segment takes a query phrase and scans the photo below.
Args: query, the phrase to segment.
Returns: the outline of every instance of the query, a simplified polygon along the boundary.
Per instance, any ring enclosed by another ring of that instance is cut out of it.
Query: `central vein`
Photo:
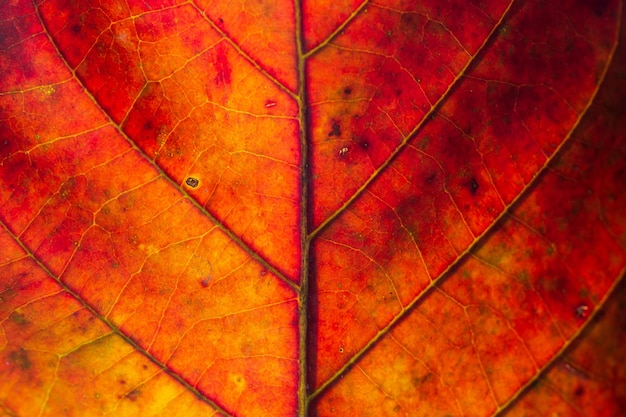
[[[308,218],[309,214],[308,199],[309,195],[308,182],[309,170],[307,112],[305,60],[303,48],[303,36],[302,7],[301,0],[295,0],[295,37],[297,56],[297,68],[298,84],[297,97],[299,112],[300,167],[300,226],[301,280],[298,299],[299,363],[298,410],[297,417],[306,417],[308,413],[307,366],[307,342],[309,273],[309,254],[310,246],[308,237]]]

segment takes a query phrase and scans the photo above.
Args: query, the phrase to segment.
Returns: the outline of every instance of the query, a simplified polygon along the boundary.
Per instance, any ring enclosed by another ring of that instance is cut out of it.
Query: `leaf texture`
[[[0,412],[9,416],[166,416],[373,416],[616,415],[625,402],[621,313],[626,256],[626,127],[623,120],[626,58],[621,1],[448,1],[328,2],[115,1],[15,0],[0,6]]]

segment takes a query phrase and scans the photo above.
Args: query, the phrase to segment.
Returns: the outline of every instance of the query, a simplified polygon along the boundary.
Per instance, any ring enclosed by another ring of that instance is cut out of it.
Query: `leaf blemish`
[[[567,372],[577,377],[585,380],[589,380],[590,378],[588,374],[583,370],[571,364],[566,362],[563,366]]]
[[[196,188],[199,184],[199,180],[193,177],[188,177],[185,182],[188,186],[192,188]]]
[[[9,357],[9,363],[12,363],[19,367],[22,370],[27,370],[32,367],[32,363],[27,352],[22,347],[21,349],[10,353],[8,357]]]
[[[586,319],[589,315],[589,308],[586,304],[581,304],[575,308],[575,316],[580,319]]]
[[[437,172],[433,171],[433,172],[427,175],[425,179],[425,183],[429,185],[434,183],[437,177]]]
[[[331,130],[328,134],[328,137],[338,136],[337,137],[341,136],[341,129],[340,124],[336,121],[333,120],[331,126]]]
[[[215,61],[215,66],[216,74],[214,78],[214,83],[217,85],[230,85],[231,81],[232,69],[224,46],[218,46]]]
[[[472,196],[475,196],[479,187],[479,185],[476,179],[474,178],[472,178],[470,182],[470,192]]]
[[[125,397],[131,401],[136,401],[141,394],[141,391],[137,389],[133,389],[135,390],[130,391]]]

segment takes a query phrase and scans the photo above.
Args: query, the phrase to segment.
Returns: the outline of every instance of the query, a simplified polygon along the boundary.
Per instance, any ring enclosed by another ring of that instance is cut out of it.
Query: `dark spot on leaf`
[[[22,348],[20,350],[14,351],[9,354],[9,361],[13,363],[18,366],[22,370],[27,370],[32,367],[32,363],[27,352]]]
[[[141,394],[141,391],[137,389],[135,389],[127,393],[125,397],[131,401],[135,402]]]
[[[152,130],[154,128],[153,121],[151,120],[149,120],[144,123],[143,128],[146,130]]]
[[[198,179],[192,177],[188,177],[185,182],[188,186],[192,188],[196,188],[199,184],[199,183]]]
[[[10,315],[11,320],[15,323],[19,325],[25,325],[30,324],[30,322],[24,315],[20,313],[15,312]]]
[[[331,130],[328,134],[329,137],[337,136],[337,137],[341,136],[341,130],[340,125],[337,121],[333,121],[331,126]]]
[[[428,373],[425,375],[415,376],[412,378],[412,382],[415,387],[418,387],[429,382],[433,377],[433,373]]]
[[[219,25],[223,25],[224,23],[224,22],[223,18],[219,17],[221,18],[218,18],[218,21]]]
[[[473,196],[476,195],[479,185],[476,179],[474,178],[472,178],[470,182],[470,192]]]
[[[579,386],[575,389],[574,394],[575,396],[579,397],[583,395],[585,391],[583,387],[581,386]]]
[[[589,312],[589,307],[585,304],[581,304],[576,307],[575,312],[575,316],[580,319],[585,319],[589,316],[590,310]]]
[[[344,94],[349,95],[352,93],[352,88],[350,87],[345,87],[343,91],[344,91]]]
[[[434,171],[425,177],[425,183],[429,185],[434,183],[436,179],[437,176],[437,172]]]
[[[200,281],[200,283],[203,288],[207,288],[209,286],[210,278],[211,277],[206,277]]]
[[[119,380],[119,382],[121,385],[125,385],[126,383],[127,382],[123,379]]]
[[[359,144],[362,149],[364,149],[364,150],[369,148],[369,143],[366,141],[361,141]]]
[[[81,30],[81,26],[77,24],[76,24],[72,26],[71,31],[76,34],[80,32]]]
[[[148,368],[149,367],[145,364],[143,364],[142,367],[142,369],[147,370]]]

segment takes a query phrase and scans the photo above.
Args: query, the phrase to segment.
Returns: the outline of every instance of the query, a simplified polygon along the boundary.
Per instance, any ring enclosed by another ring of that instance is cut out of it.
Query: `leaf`
[[[290,3],[286,2],[91,2],[14,0],[0,8],[0,411],[9,416],[103,415],[346,416],[541,415],[559,411],[566,415],[615,415],[624,405],[623,326],[618,305],[622,298],[626,256],[624,99],[626,58],[621,1],[501,2]]]

